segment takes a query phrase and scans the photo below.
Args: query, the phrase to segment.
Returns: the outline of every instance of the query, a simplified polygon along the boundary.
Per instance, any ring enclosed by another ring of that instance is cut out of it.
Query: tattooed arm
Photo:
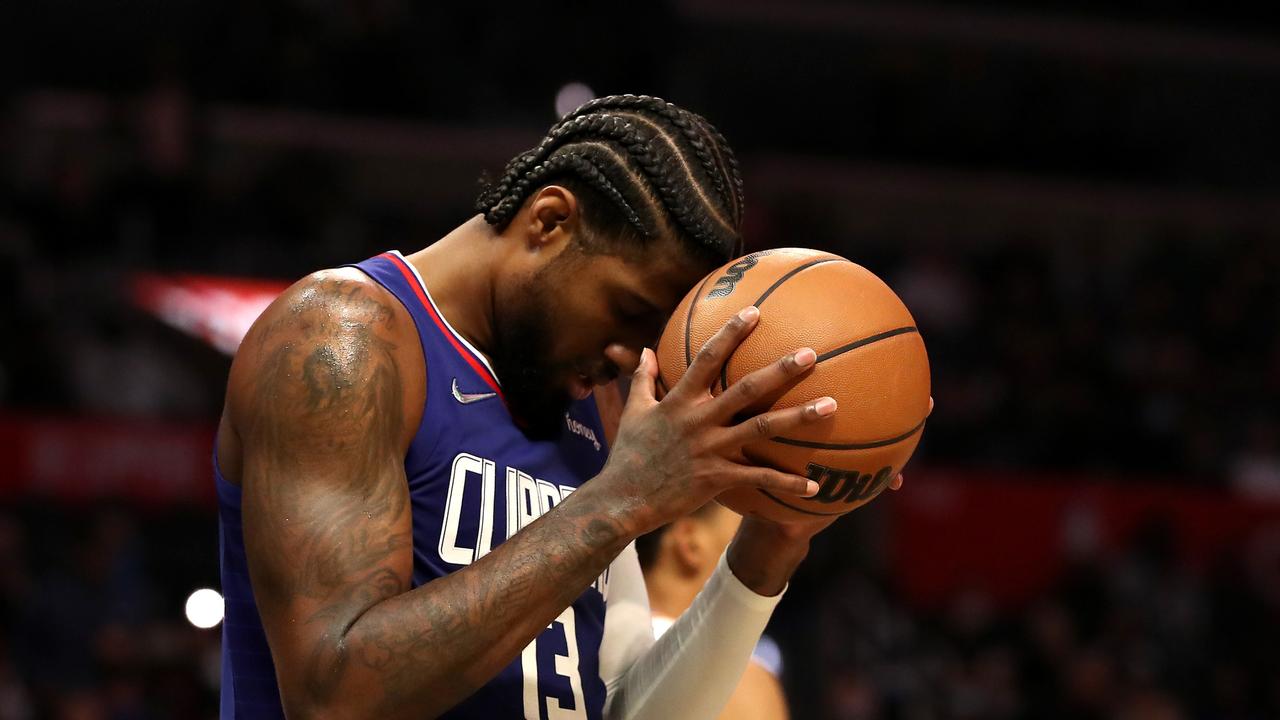
[[[269,309],[246,339],[232,369],[227,412],[238,444],[244,535],[254,589],[276,666],[282,699],[289,717],[432,717],[457,703],[498,672],[595,578],[629,539],[630,534],[616,515],[589,502],[569,503],[546,522],[536,523],[475,565],[410,592],[412,567],[410,510],[403,464],[407,446],[421,417],[424,378],[422,356],[412,321],[400,303],[358,271],[322,272],[295,286]]]
[[[320,272],[292,287],[265,312],[246,338],[232,367],[222,449],[233,460],[223,469],[241,484],[244,538],[255,595],[274,660],[283,703],[290,717],[431,717],[453,706],[493,677],[589,585],[632,538],[732,487],[750,485],[811,494],[817,487],[803,478],[741,465],[726,457],[770,427],[781,431],[820,416],[811,406],[773,413],[763,422],[726,425],[735,413],[806,367],[786,359],[746,390],[712,399],[706,390],[724,358],[754,325],[754,316],[732,323],[711,342],[685,377],[695,376],[682,395],[678,385],[661,404],[653,399],[653,353],[645,352],[616,448],[604,471],[552,510],[469,567],[411,590],[411,522],[403,460],[422,413],[425,373],[413,321],[394,297],[356,270]]]

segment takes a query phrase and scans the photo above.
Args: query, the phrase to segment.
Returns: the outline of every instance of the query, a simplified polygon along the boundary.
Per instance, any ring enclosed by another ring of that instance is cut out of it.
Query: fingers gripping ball
[[[684,298],[673,314],[658,345],[659,385],[665,391],[682,377],[698,350],[734,313],[752,304],[760,309],[760,323],[729,358],[710,390],[717,395],[748,373],[804,346],[812,347],[818,353],[815,367],[751,411],[755,413],[801,405],[826,395],[835,398],[839,406],[834,415],[783,436],[748,444],[743,453],[752,461],[809,477],[820,484],[820,492],[810,499],[745,487],[720,494],[717,501],[738,512],[784,521],[843,514],[871,500],[891,484],[916,448],[929,410],[930,376],[925,346],[906,306],[884,282],[861,266],[833,254],[804,249],[776,249],[750,254],[712,272]]]

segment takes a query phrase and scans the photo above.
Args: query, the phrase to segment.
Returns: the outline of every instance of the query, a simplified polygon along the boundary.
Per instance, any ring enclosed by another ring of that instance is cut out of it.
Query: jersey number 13
[[[531,642],[521,653],[521,663],[523,674],[523,706],[525,720],[541,720],[540,705],[546,703],[546,720],[586,720],[582,683],[579,670],[579,656],[575,629],[574,608],[570,605],[548,627],[550,633],[545,632]],[[566,688],[572,696],[572,707],[565,706]],[[562,636],[554,631],[558,625],[563,634],[563,647],[559,641]],[[540,654],[544,661],[540,669],[539,664]]]

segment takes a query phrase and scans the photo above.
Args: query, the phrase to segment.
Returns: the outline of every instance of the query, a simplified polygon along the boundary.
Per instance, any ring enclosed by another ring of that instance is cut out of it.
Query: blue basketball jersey
[[[443,319],[414,268],[398,253],[390,252],[354,265],[395,295],[413,316],[426,362],[426,402],[422,420],[405,459],[413,525],[414,588],[468,566],[552,508],[600,470],[608,453],[599,416],[593,399],[575,402],[566,414],[563,433],[555,441],[531,441],[518,429],[504,403],[501,387],[484,358]],[[607,571],[490,682],[442,717],[460,719],[599,720],[606,691],[598,671],[599,647],[603,633],[608,577]],[[274,671],[250,587],[240,527],[239,489],[218,473],[222,575],[228,610],[223,632],[222,718],[282,718]]]

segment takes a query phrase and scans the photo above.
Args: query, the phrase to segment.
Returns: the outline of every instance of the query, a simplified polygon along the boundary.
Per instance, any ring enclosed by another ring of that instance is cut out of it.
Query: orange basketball
[[[748,445],[743,451],[752,461],[809,477],[820,484],[820,492],[811,499],[749,487],[722,493],[717,501],[742,514],[755,514],[780,521],[846,513],[879,495],[903,468],[919,442],[929,408],[930,376],[926,350],[911,314],[894,292],[870,271],[839,256],[814,250],[789,248],[757,252],[734,261],[712,272],[682,300],[667,324],[657,349],[660,388],[670,388],[682,377],[699,348],[739,310],[753,304],[761,310],[759,324],[730,357],[712,391],[715,395],[747,374],[804,346],[814,348],[817,364],[771,400],[774,409],[788,408],[830,395],[839,403],[837,413],[788,434]]]

